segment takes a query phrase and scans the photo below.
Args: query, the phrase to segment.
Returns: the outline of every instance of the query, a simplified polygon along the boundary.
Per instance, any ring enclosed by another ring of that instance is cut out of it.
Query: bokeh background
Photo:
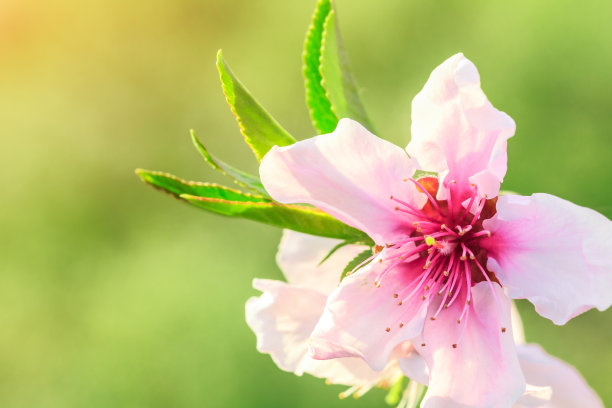
[[[220,47],[235,73],[297,139],[314,135],[305,108],[301,74],[301,45],[316,1],[255,0],[161,0],[139,1],[101,0],[3,0],[0,4],[0,317],[0,407],[383,407],[382,391],[372,392],[357,402],[336,399],[343,387],[327,386],[321,380],[280,372],[268,356],[256,353],[255,338],[244,322],[244,302],[257,293],[249,286],[252,277],[281,278],[273,259],[281,231],[246,221],[226,219],[186,206],[143,185],[133,173],[136,167],[169,171],[185,178],[226,182],[205,165],[189,141],[188,130],[193,127],[214,154],[255,173],[257,164],[244,144],[222,94],[215,68],[215,53]],[[612,69],[612,3],[604,1],[528,0],[506,2],[406,0],[336,1],[344,38],[366,105],[382,137],[404,146],[409,139],[410,103],[436,65],[461,50],[480,68],[483,86],[492,102],[515,118],[519,129],[509,148],[509,168],[504,188],[526,194],[545,191],[593,208],[612,218]],[[529,340],[542,343],[547,350],[577,366],[607,405],[612,405],[612,312],[589,312],[560,328],[537,316],[530,304],[520,303]]]

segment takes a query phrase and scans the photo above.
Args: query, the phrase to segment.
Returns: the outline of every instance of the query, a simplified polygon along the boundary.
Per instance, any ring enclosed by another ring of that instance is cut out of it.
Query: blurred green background
[[[316,1],[249,0],[157,0],[128,2],[116,0],[3,0],[0,4],[0,172],[2,210],[0,214],[0,407],[324,407],[383,406],[382,392],[372,392],[357,402],[336,399],[341,389],[310,377],[299,378],[277,369],[269,357],[255,352],[255,338],[244,322],[244,302],[256,292],[249,287],[252,277],[280,278],[274,257],[280,231],[246,221],[223,219],[176,202],[142,184],[132,172],[137,167],[168,171],[189,179],[224,181],[205,165],[191,145],[187,130],[193,127],[214,154],[255,173],[257,164],[244,144],[219,87],[214,61],[218,47],[239,77],[280,122],[298,138],[314,135],[305,108],[301,74],[301,45]],[[361,2],[337,0],[344,39],[368,109],[382,136],[402,146],[409,140],[410,102],[436,65],[460,50],[480,68],[483,86],[493,104],[514,117],[519,129],[509,148],[509,169],[504,188],[524,193],[547,192],[596,209],[612,218],[612,131],[612,4],[606,1],[528,0],[507,2],[399,0]],[[578,367],[607,404],[612,405],[611,368],[612,311],[587,313],[560,328],[537,316],[530,305],[521,303],[528,338]]]

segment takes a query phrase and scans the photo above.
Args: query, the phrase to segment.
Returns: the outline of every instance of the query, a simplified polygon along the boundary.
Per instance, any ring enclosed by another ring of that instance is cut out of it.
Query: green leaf
[[[167,173],[137,169],[135,173],[146,183],[181,200],[181,195],[186,194],[214,199],[220,199],[232,201],[265,202],[270,201],[266,198],[261,196],[245,193],[215,184],[189,181],[185,181],[177,177]]]
[[[355,271],[355,269],[359,266],[369,258],[372,257],[372,248],[364,250],[360,253],[352,260],[348,264],[343,271],[341,276],[341,280]]]
[[[338,119],[347,117],[355,120],[373,132],[375,132],[359,96],[357,87],[350,69],[348,58],[343,46],[341,36],[337,26],[337,20],[333,8],[328,14],[324,23],[321,47],[320,68],[322,79],[322,85],[326,92],[326,95],[331,104],[332,109]]]
[[[398,404],[402,395],[403,387],[404,376],[400,376],[400,377],[390,388],[388,393],[385,398],[385,402],[390,406],[394,406]]]
[[[217,55],[217,67],[219,72],[223,90],[229,105],[237,120],[241,132],[245,139],[246,143],[250,146],[258,161],[275,145],[282,146],[292,145],[296,140],[259,104],[244,86],[234,75],[225,62],[220,49]]]
[[[370,130],[374,130],[361,101],[358,92],[341,39],[337,24],[332,0],[319,0],[305,40],[303,57],[304,65],[304,73],[307,104],[314,127],[321,133],[329,133],[334,130],[340,118],[348,117],[359,122]]]
[[[308,207],[300,205],[286,205],[271,201],[250,202],[244,201],[235,201],[184,194],[180,197],[193,205],[223,215],[245,218],[281,228],[286,228],[313,235],[343,239],[350,242],[371,242],[370,238],[362,232],[346,225],[314,207]]]
[[[302,205],[287,205],[276,202],[262,196],[246,193],[215,184],[186,181],[167,173],[139,169],[135,171],[144,182],[158,189],[197,207],[222,215],[245,218],[281,228],[285,228],[313,235],[341,239],[351,243],[363,243],[367,245],[373,245],[372,241],[366,234],[339,221],[314,207]]]
[[[324,27],[325,21],[332,9],[331,0],[320,0],[316,7],[314,15],[305,40],[303,58],[303,72],[305,83],[306,98],[313,126],[321,133],[329,133],[334,130],[338,122],[338,118],[333,111],[330,102],[322,85],[322,78],[320,70],[321,50]]]
[[[203,157],[206,162],[214,169],[234,179],[235,182],[240,185],[255,191],[267,197],[267,193],[258,177],[252,175],[235,168],[232,166],[218,159],[208,152],[204,145],[199,141],[193,130],[191,130],[192,141]]]

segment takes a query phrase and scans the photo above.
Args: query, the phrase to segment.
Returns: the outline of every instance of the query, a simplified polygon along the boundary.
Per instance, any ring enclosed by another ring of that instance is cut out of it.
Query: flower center
[[[493,274],[486,270],[486,251],[479,246],[480,239],[491,236],[491,232],[483,228],[482,221],[495,214],[496,199],[489,200],[485,195],[479,195],[476,186],[471,185],[471,194],[466,198],[465,192],[461,198],[455,181],[446,184],[448,200],[438,201],[434,197],[438,189],[438,178],[428,177],[417,180],[410,178],[403,181],[411,182],[427,196],[428,200],[424,207],[419,209],[391,195],[396,211],[410,214],[414,220],[409,229],[409,234],[395,242],[386,244],[386,248],[378,257],[377,262],[385,265],[373,284],[379,287],[389,272],[402,264],[421,263],[422,269],[411,282],[398,293],[393,294],[394,301],[400,306],[416,300],[432,302],[437,296],[442,297],[436,311],[430,314],[430,319],[435,320],[444,309],[448,309],[457,302],[463,302],[457,317],[457,324],[467,323],[472,303],[471,287],[481,281],[487,281],[494,295],[501,314],[501,307],[492,284],[498,281]],[[457,344],[465,331],[461,330]],[[502,333],[507,330],[502,327]]]

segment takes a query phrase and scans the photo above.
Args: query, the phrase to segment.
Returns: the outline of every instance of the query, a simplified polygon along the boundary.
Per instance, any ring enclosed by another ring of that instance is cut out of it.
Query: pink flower
[[[382,371],[374,371],[361,359],[353,357],[340,358],[331,360],[313,360],[308,351],[308,340],[324,309],[327,298],[338,285],[338,270],[342,270],[355,256],[368,247],[351,245],[341,248],[328,260],[319,266],[320,261],[340,241],[312,236],[286,230],[280,243],[277,262],[288,282],[259,279],[253,280],[253,287],[263,292],[262,296],[250,298],[246,305],[246,318],[248,324],[257,336],[257,350],[270,355],[279,368],[300,375],[307,373],[320,378],[324,378],[330,383],[352,386],[341,395],[346,396],[354,393],[358,397],[376,385],[388,387],[397,381],[403,374],[399,366],[399,358],[403,358],[406,368],[412,364],[415,368],[410,374],[423,382],[427,381],[424,362],[409,342],[398,345]]]
[[[340,241],[285,230],[279,246],[277,261],[288,282],[254,279],[254,287],[265,293],[248,300],[246,307],[247,322],[257,336],[257,347],[259,351],[270,354],[277,365],[282,369],[300,375],[308,373],[317,377],[326,378],[328,383],[348,385],[349,389],[342,393],[341,397],[351,395],[360,396],[375,386],[388,387],[404,375],[422,384],[428,384],[428,372],[424,359],[415,351],[410,342],[401,343],[392,354],[384,370],[375,372],[361,358],[349,357],[326,360],[313,360],[308,352],[308,338],[324,310],[325,300],[337,285],[337,271],[363,250],[363,246],[346,246],[336,252],[328,261],[319,265],[320,260]],[[589,408],[603,407],[600,400],[574,368],[544,352],[539,346],[525,343],[521,321],[515,308],[512,308],[512,323],[520,365],[528,383],[527,389],[513,407],[518,408],[571,408],[579,406]]]
[[[516,127],[510,117],[492,106],[480,88],[478,72],[472,63],[458,53],[434,70],[423,90],[414,98],[412,113],[412,140],[406,148],[412,159],[402,149],[375,136],[353,120],[342,119],[333,133],[304,140],[287,147],[274,147],[264,158],[259,171],[266,190],[281,203],[310,203],[340,220],[367,233],[378,246],[370,262],[345,279],[327,299],[324,310],[311,335],[310,351],[315,359],[362,357],[374,370],[383,370],[396,346],[410,340],[430,368],[429,386],[423,407],[445,406],[498,407],[510,406],[524,393],[525,381],[520,368],[510,326],[510,300],[501,287],[506,287],[511,298],[529,298],[540,314],[560,324],[593,307],[603,310],[612,304],[612,222],[596,212],[546,194],[528,196],[506,195],[497,197],[506,168],[506,146]],[[436,171],[438,177],[417,178],[415,170]]]

